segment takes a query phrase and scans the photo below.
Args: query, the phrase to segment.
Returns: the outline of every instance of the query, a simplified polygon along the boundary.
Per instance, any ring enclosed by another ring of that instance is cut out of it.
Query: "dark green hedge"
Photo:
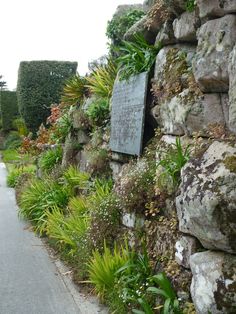
[[[18,110],[16,92],[14,91],[5,91],[5,90],[0,92],[1,93],[0,98],[0,106],[1,110],[2,126],[3,130],[6,131],[10,130],[13,128],[12,124],[13,120],[17,117],[18,113]]]
[[[21,62],[19,67],[17,89],[18,106],[21,114],[24,119],[29,130],[35,133],[42,122],[45,122],[50,113],[50,105],[59,102],[64,81],[76,73],[77,66],[77,62],[51,61],[32,61],[28,62]]]

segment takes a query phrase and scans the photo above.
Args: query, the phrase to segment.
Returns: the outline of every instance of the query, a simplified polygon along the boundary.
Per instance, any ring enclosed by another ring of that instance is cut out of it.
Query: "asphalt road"
[[[48,254],[40,239],[27,229],[27,225],[18,218],[15,200],[14,190],[6,187],[6,172],[5,165],[0,162],[0,314],[84,314],[79,309],[72,294],[70,292],[56,266]]]

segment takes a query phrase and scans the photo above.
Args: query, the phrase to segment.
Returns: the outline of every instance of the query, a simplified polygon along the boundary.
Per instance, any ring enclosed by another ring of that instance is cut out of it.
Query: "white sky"
[[[0,45],[0,74],[7,83],[8,89],[15,89],[17,81],[17,73],[20,61],[41,60],[55,60],[78,61],[78,72],[83,75],[86,73],[88,62],[97,58],[106,53],[106,47],[107,39],[105,35],[107,21],[110,20],[116,8],[120,4],[142,3],[142,0],[95,0],[91,1],[87,0],[6,0],[0,2],[0,20],[1,24]]]

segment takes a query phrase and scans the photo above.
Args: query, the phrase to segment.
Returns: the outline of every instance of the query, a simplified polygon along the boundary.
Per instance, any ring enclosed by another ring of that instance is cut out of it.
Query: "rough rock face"
[[[165,21],[157,35],[155,45],[159,45],[160,41],[163,46],[171,44],[173,44],[177,43],[177,41],[174,35],[173,24],[172,26],[172,21],[173,20],[169,19]]]
[[[229,56],[234,46],[236,39],[236,15],[230,14],[218,19],[212,20],[207,22],[201,26],[198,32],[198,41],[197,52],[193,64],[193,70],[195,78],[200,87],[203,92],[227,92],[229,87],[229,81],[228,66]]]
[[[65,143],[63,150],[62,167],[62,168],[66,168],[67,167],[72,163],[73,163],[74,155],[74,140],[70,135],[66,138]]]
[[[180,265],[186,268],[190,268],[190,256],[194,254],[197,250],[199,246],[199,243],[196,238],[189,236],[183,236],[176,242],[175,249],[176,247],[175,258],[176,262]]]
[[[161,126],[163,133],[175,135],[191,135],[195,132],[199,132],[202,136],[208,136],[209,126],[225,126],[226,122],[228,106],[227,105],[227,98],[215,93],[207,94],[203,94],[197,85],[191,70],[191,60],[194,54],[194,46],[184,45],[175,45],[162,48],[156,59],[155,76],[153,82],[153,91],[157,105],[152,108],[151,113],[154,119],[156,119],[158,125]],[[224,97],[224,102],[221,101]]]
[[[236,256],[231,255],[218,252],[214,252],[206,251],[208,252],[196,253],[190,257],[190,264],[193,276],[191,287],[191,294],[196,310],[198,314],[206,314],[213,313],[215,314],[236,313]]]
[[[126,32],[124,36],[124,40],[130,41],[134,40],[134,38],[137,34],[141,34],[145,39],[148,43],[153,44],[157,35],[157,34],[161,27],[160,23],[159,23],[155,21],[151,24],[150,28],[148,28],[147,23],[148,23],[148,19],[147,15],[145,15],[138,21]]]
[[[201,18],[208,17],[218,17],[226,15],[224,14],[232,13],[236,12],[236,4],[235,0],[197,0],[197,4],[199,8],[199,13]]]
[[[188,131],[188,134],[192,135],[194,131],[197,132],[202,136],[207,136],[207,133],[211,127],[216,126],[225,126],[225,118],[221,100],[221,95],[213,93],[211,94],[205,94],[197,99],[192,105],[190,110],[187,115],[186,120],[186,127]],[[227,114],[227,108],[225,108],[225,114]]]
[[[180,41],[187,42],[195,42],[197,41],[196,34],[197,29],[200,25],[200,21],[196,13],[197,12],[184,12],[180,17],[175,19],[173,23],[174,33],[175,38]]]
[[[229,126],[230,130],[236,133],[236,44],[230,56],[229,71],[230,84],[229,87]]]
[[[215,141],[210,146],[202,156],[202,157],[190,160],[184,167],[181,174],[182,180],[180,187],[180,193],[176,200],[177,211],[180,231],[193,235],[198,238],[203,246],[208,249],[217,249],[232,253],[236,253],[236,147],[230,144],[230,143]]]

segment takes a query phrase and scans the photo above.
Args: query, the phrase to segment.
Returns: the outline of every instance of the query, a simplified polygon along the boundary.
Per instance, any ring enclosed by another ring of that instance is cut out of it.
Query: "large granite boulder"
[[[184,233],[190,234],[198,238],[202,245],[208,249],[217,249],[232,253],[236,253],[236,148],[235,144],[224,142],[214,141],[201,157],[192,159],[186,164],[182,170],[181,175],[182,182],[180,186],[180,193],[176,200],[176,204],[180,230]]]
[[[207,22],[201,26],[198,32],[198,43],[197,52],[193,64],[193,70],[195,78],[200,87],[203,92],[227,92],[229,87],[229,79],[228,68],[229,56],[236,42],[236,15],[230,14],[218,19],[212,20]]]
[[[174,35],[177,40],[184,42],[196,42],[197,40],[196,34],[197,30],[200,26],[200,21],[198,16],[195,11],[193,12],[184,12],[180,17],[175,19],[173,23]]]
[[[233,51],[231,52],[229,66],[229,126],[230,130],[236,133],[236,46],[235,44]]]
[[[210,17],[220,17],[230,13],[235,13],[236,11],[236,1],[234,0],[196,0],[197,4],[197,5],[199,8],[199,13],[201,18]]]
[[[236,256],[231,255],[218,252],[205,251],[207,252],[197,253],[190,257],[190,264],[193,276],[191,287],[191,294],[197,314],[210,314],[208,313],[217,314],[236,313]]]

